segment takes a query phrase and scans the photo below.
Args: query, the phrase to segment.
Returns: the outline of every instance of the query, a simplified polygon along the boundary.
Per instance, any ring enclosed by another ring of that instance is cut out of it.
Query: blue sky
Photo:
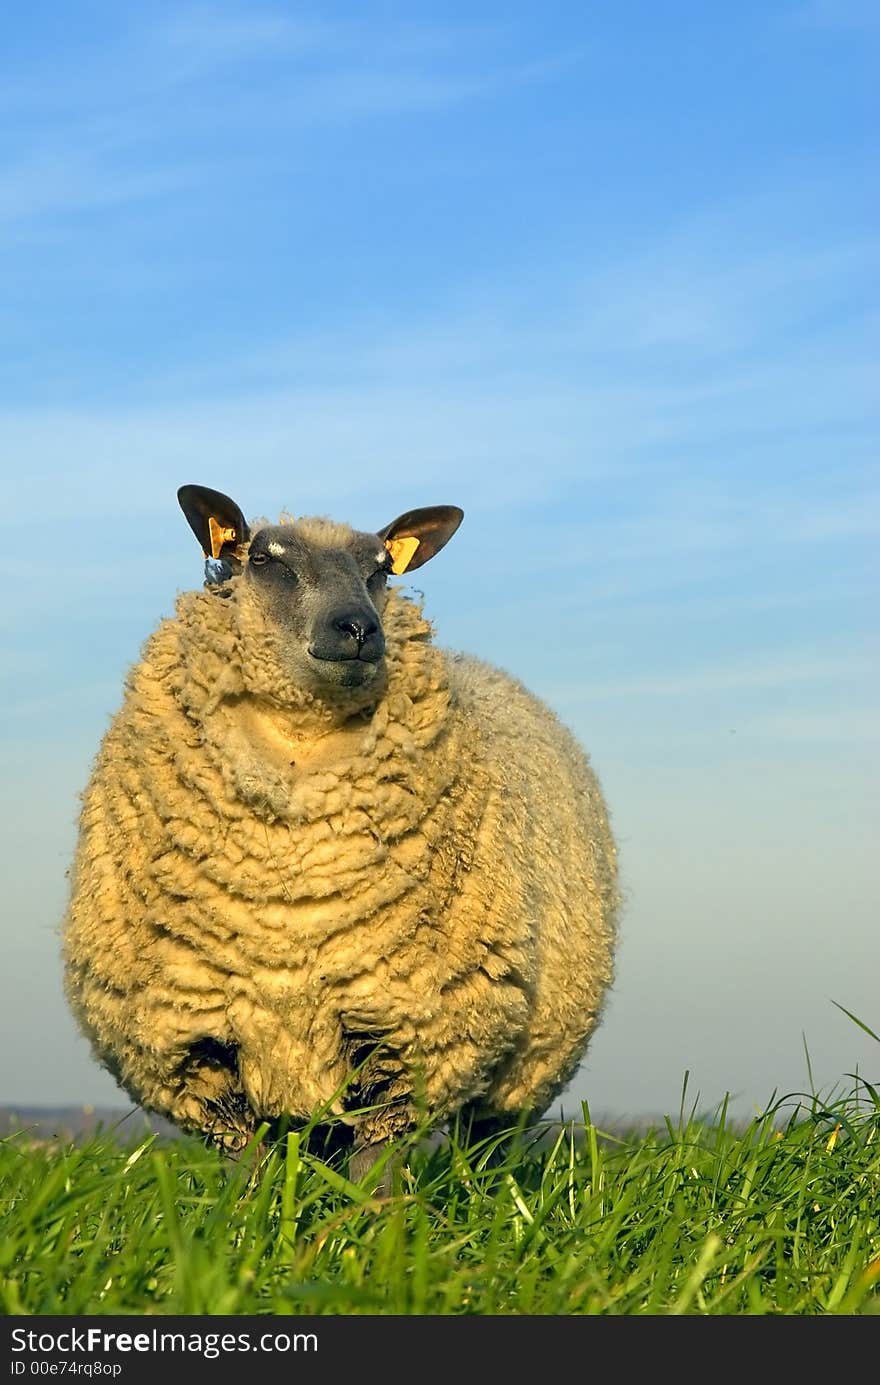
[[[6,508],[2,777],[6,893],[0,1102],[115,1099],[65,1015],[57,943],[79,790],[140,643],[180,590],[200,582],[200,558],[174,498],[178,484],[195,481],[232,493],[247,514],[329,513],[367,529],[419,504],[460,503],[467,517],[452,546],[418,577],[440,640],[499,662],[545,697],[586,744],[607,792],[619,840],[627,898],[615,996],[572,1095],[612,1113],[670,1109],[687,1068],[707,1103],[731,1090],[747,1106],[805,1082],[804,1032],[817,1076],[829,1083],[856,1066],[876,1077],[878,1049],[831,1005],[834,998],[877,1029],[877,784],[878,268],[876,79],[880,23],[874,3],[616,4],[103,5],[79,1],[21,7],[5,21],[0,98],[0,441]]]

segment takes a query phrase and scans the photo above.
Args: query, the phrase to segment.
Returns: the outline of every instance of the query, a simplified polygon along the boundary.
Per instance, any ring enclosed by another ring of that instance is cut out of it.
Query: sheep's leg
[[[376,1163],[390,1146],[391,1142],[385,1139],[373,1142],[356,1142],[349,1158],[349,1177],[352,1182],[359,1183],[366,1177]],[[389,1159],[384,1168],[374,1191],[377,1196],[384,1197],[390,1196],[393,1190],[393,1159]]]
[[[488,1151],[480,1156],[486,1168],[493,1168],[503,1164],[508,1151],[515,1140],[522,1121],[517,1122],[515,1118],[487,1114],[473,1107],[466,1107],[460,1112],[458,1124],[458,1137],[465,1148],[470,1149],[503,1135]]]

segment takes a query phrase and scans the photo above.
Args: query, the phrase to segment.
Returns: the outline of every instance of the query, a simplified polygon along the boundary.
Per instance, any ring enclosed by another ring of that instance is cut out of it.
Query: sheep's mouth
[[[344,658],[328,658],[320,656],[309,648],[308,653],[316,669],[326,681],[343,686],[359,686],[373,678],[381,662],[381,657],[378,659],[359,656]]]

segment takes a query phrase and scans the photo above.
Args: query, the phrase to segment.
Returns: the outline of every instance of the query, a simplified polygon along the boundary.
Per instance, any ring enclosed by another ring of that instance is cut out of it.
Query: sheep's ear
[[[233,547],[225,549],[228,554],[241,543],[246,543],[249,537],[249,529],[241,511],[234,501],[224,494],[206,487],[195,485],[185,485],[178,488],[177,497],[185,517],[199,542],[206,558],[219,558],[228,544]]]
[[[457,506],[434,506],[409,511],[400,516],[378,534],[392,557],[392,571],[397,575],[416,569],[424,564],[443,548],[458,528],[463,518],[463,511]]]

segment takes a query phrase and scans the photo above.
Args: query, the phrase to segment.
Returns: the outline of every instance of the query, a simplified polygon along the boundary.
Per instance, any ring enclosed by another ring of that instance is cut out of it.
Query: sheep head
[[[319,697],[346,689],[370,689],[383,673],[385,642],[382,619],[387,599],[387,578],[421,567],[449,541],[464,516],[456,506],[434,506],[408,511],[377,532],[360,531],[323,519],[299,519],[294,522],[250,528],[237,504],[219,491],[188,484],[178,490],[179,503],[205,554],[207,580],[238,596],[239,624],[260,635],[259,644],[271,648],[272,661],[297,690]]]

